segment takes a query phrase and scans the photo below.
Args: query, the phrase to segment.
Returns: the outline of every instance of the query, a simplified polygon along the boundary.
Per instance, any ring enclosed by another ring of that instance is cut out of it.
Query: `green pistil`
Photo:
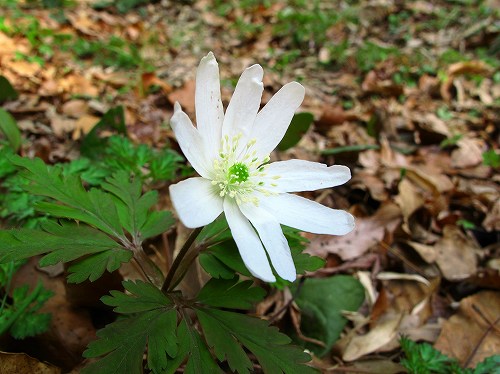
[[[228,170],[227,177],[230,184],[239,183],[241,183],[247,181],[249,177],[249,171],[248,166],[242,163],[235,163],[235,164],[231,166]]]

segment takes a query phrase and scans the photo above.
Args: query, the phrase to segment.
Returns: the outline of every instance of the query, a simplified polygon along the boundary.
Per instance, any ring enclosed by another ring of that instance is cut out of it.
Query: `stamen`
[[[250,140],[243,148],[238,145],[243,136],[241,133],[232,137],[230,142],[228,134],[222,138],[219,154],[219,158],[213,161],[214,172],[213,176],[212,185],[218,187],[218,194],[222,197],[227,196],[234,199],[238,204],[242,203],[252,203],[257,206],[260,201],[254,192],[258,192],[268,196],[275,193],[267,190],[263,181],[265,174],[266,165],[270,159],[268,155],[262,158],[257,157],[257,152],[254,147],[256,143],[255,139]],[[280,178],[273,176],[274,181]],[[271,186],[277,186],[274,182]]]

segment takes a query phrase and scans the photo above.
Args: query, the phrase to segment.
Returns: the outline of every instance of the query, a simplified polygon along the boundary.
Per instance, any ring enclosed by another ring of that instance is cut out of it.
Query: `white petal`
[[[248,218],[259,234],[260,238],[266,249],[276,272],[283,278],[292,282],[296,279],[296,271],[288,243],[283,233],[280,225],[276,218],[263,209],[256,206],[250,203],[240,205],[241,212]]]
[[[195,101],[197,128],[204,142],[207,151],[212,160],[218,153],[220,145],[222,126],[224,116],[220,90],[219,71],[217,62],[212,52],[202,59],[197,70],[196,81]]]
[[[248,220],[244,217],[239,208],[233,199],[226,198],[224,201],[224,210],[228,224],[231,230],[232,235],[238,247],[241,256],[245,265],[254,276],[266,282],[275,282],[276,280],[268,261],[265,251],[258,236]]]
[[[195,177],[180,182],[169,187],[171,201],[181,221],[186,227],[193,228],[204,226],[212,222],[220,215],[223,210],[223,200],[218,194],[211,181],[200,177]]]
[[[177,101],[174,106],[174,113],[171,119],[171,126],[176,136],[176,138],[183,153],[196,171],[202,176],[207,178],[210,174],[211,166],[209,162],[202,139],[197,129],[193,125],[187,114],[182,111],[180,104]]]
[[[259,201],[260,206],[275,216],[280,223],[304,231],[319,234],[342,235],[346,234],[354,229],[354,217],[350,214],[342,210],[337,210],[326,207],[318,203],[299,196],[285,193],[271,196],[261,197]]]
[[[272,152],[281,140],[286,132],[296,110],[301,104],[304,98],[305,90],[303,86],[296,82],[290,82],[284,86],[277,92],[257,115],[249,139],[257,139],[257,157],[265,156]]]
[[[263,75],[263,68],[259,65],[253,65],[245,70],[242,74],[238,82],[225,114],[222,131],[224,136],[228,135],[230,139],[241,133],[243,137],[242,144],[249,140],[249,135],[259,109],[263,90],[263,85],[262,81]]]
[[[328,166],[324,164],[302,160],[293,159],[285,161],[275,162],[266,166],[266,175],[263,179],[266,187],[273,191],[280,192],[287,192],[310,191],[341,185],[348,181],[351,177],[350,169],[346,166],[338,165]],[[276,184],[275,187],[268,187],[272,184]]]

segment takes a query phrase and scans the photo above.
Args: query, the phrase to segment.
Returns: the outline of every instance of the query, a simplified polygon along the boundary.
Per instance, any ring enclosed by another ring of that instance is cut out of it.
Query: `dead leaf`
[[[410,246],[421,256],[423,260],[430,264],[435,262],[436,258],[437,258],[437,254],[435,249],[434,246],[422,244],[417,242],[409,241],[405,242]]]
[[[195,109],[195,105],[194,101],[195,95],[195,80],[189,80],[180,88],[176,89],[168,95],[168,99],[172,105],[177,101],[178,101],[186,112],[190,113],[194,113]]]
[[[377,176],[365,171],[360,172],[355,174],[354,175],[350,182],[351,188],[358,188],[364,190],[368,190],[371,197],[378,201],[386,201],[389,195],[386,189],[384,182]]]
[[[73,136],[73,140],[77,140],[83,135],[85,135],[90,132],[93,127],[99,122],[100,118],[98,117],[86,114],[81,117],[77,120],[75,125],[74,128]]]
[[[500,292],[485,291],[478,294],[465,298],[460,302],[460,306],[457,313],[444,323],[443,328],[439,337],[434,347],[446,355],[457,358],[461,366],[474,367],[484,359],[500,352],[500,336],[499,332],[500,312]]]
[[[89,108],[87,101],[79,99],[74,99],[66,102],[62,105],[62,113],[63,113],[68,116],[74,118],[79,118],[86,114]]]
[[[343,352],[342,357],[343,361],[353,361],[365,355],[375,352],[396,338],[398,334],[398,329],[403,317],[403,313],[399,315],[394,316],[378,323],[374,328],[370,330],[367,334],[353,337],[347,344]]]
[[[61,116],[53,116],[50,120],[51,126],[53,130],[55,135],[60,138],[64,137],[65,135],[66,134],[71,132],[75,129],[76,121],[77,120],[65,118]]]
[[[412,182],[405,178],[401,180],[398,187],[399,189],[399,194],[393,199],[399,206],[401,210],[405,224],[405,230],[410,233],[410,229],[408,226],[410,216],[417,210],[424,205],[424,199],[420,190],[416,188]]]
[[[345,261],[361,256],[366,251],[383,240],[386,231],[392,231],[396,228],[400,221],[400,216],[401,212],[398,206],[392,203],[387,203],[380,208],[374,216],[366,218],[356,218],[356,228],[350,233],[346,235],[337,237],[336,236],[320,237],[313,239],[307,249],[308,253],[322,257],[326,257],[328,253],[335,253]]]
[[[61,369],[48,363],[44,363],[24,353],[15,353],[1,352],[0,350],[0,373],[5,374],[10,374],[57,374],[61,373]]]
[[[488,231],[500,231],[500,198],[497,198],[497,199],[491,208],[489,209],[487,214],[482,224]]]
[[[41,70],[41,66],[39,64],[22,60],[12,60],[5,63],[6,66],[20,76],[33,79]]]
[[[486,148],[483,140],[475,138],[462,138],[457,143],[458,148],[453,151],[451,155],[452,166],[456,168],[465,168],[475,166],[481,164],[483,160],[482,155]]]
[[[436,262],[445,278],[451,281],[461,280],[467,278],[476,273],[477,269],[477,263],[476,254],[477,246],[460,231],[459,227],[448,225],[443,228],[443,237],[435,244],[436,258]]]
[[[71,94],[78,95],[93,96],[98,96],[99,92],[98,88],[93,85],[91,81],[83,76],[76,73],[72,73],[59,81],[59,84],[63,90]]]
[[[453,64],[448,67],[448,75],[454,75],[471,74],[478,75],[487,76],[491,74],[493,70],[488,64],[481,60],[474,60],[470,61],[464,61],[458,62]]]

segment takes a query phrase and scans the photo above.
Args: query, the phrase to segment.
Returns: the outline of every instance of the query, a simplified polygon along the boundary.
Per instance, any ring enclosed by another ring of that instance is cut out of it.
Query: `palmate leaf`
[[[37,255],[47,253],[40,261],[41,266],[53,265],[59,262],[69,262],[84,256],[89,256],[70,268],[70,272],[75,273],[69,277],[69,281],[80,282],[88,278],[94,280],[101,276],[105,270],[112,271],[116,270],[122,262],[130,261],[133,252],[123,249],[122,246],[105,234],[89,226],[65,222],[57,223],[49,220],[41,225],[42,230],[28,229],[19,229],[0,231],[0,262],[3,263],[8,261],[25,259]]]
[[[101,184],[104,189],[116,196],[115,202],[120,220],[121,225],[139,242],[145,239],[159,234],[165,231],[175,223],[172,213],[167,211],[157,212],[151,211],[151,208],[158,202],[158,195],[156,191],[150,191],[141,196],[142,192],[142,182],[137,178],[131,179],[126,171],[119,171],[106,181],[108,182]]]
[[[93,373],[126,373],[130,374],[142,373],[143,355],[147,345],[148,355],[148,367],[156,373],[164,372],[175,362],[182,363],[187,354],[186,343],[179,348],[176,335],[177,313],[171,300],[153,285],[139,281],[135,283],[131,281],[123,282],[124,288],[131,294],[127,294],[117,291],[112,291],[110,296],[103,297],[102,301],[106,304],[115,307],[115,311],[130,315],[126,317],[108,325],[97,333],[99,339],[91,343],[84,353],[84,357],[97,357],[102,355],[106,356],[85,368],[82,372],[86,374]],[[174,360],[179,353],[183,355],[181,359]]]
[[[281,374],[298,374],[317,373],[314,369],[303,365],[310,360],[310,356],[301,349],[297,347],[289,345],[290,339],[285,335],[280,333],[276,327],[269,327],[268,322],[257,318],[232,312],[207,308],[197,308],[196,313],[200,322],[209,345],[214,348],[215,353],[220,360],[226,358],[231,369],[241,374],[250,372],[250,361],[240,345],[245,347],[254,354],[266,373]]]
[[[125,241],[126,237],[122,229],[116,207],[111,197],[106,193],[97,189],[86,191],[82,185],[80,178],[76,176],[63,176],[61,169],[47,166],[42,160],[38,159],[33,160],[16,156],[11,159],[14,164],[23,168],[22,175],[33,183],[25,189],[33,194],[51,198],[65,205],[45,202],[37,205],[39,209],[55,216],[79,220],[95,227],[108,234]]]
[[[206,340],[210,347],[214,348],[215,355],[221,361],[227,360],[231,370],[241,373],[249,373],[253,365],[242,347],[243,345],[256,356],[266,373],[311,373],[315,371],[302,364],[311,358],[299,348],[286,345],[291,341],[286,335],[279,333],[275,327],[269,327],[268,322],[242,314],[215,309],[211,307],[242,309],[247,309],[253,304],[263,298],[265,294],[261,288],[255,287],[250,287],[252,283],[247,281],[237,283],[238,277],[231,280],[225,280],[211,279],[199,293],[196,299],[195,311],[203,329]]]

